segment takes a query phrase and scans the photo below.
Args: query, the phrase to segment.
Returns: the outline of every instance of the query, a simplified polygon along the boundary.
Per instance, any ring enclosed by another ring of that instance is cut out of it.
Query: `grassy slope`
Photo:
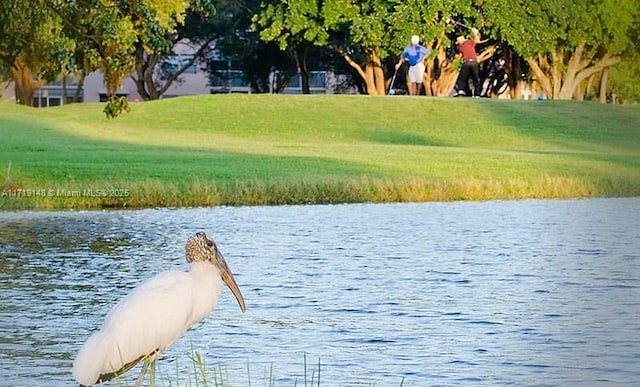
[[[82,190],[86,188],[127,188],[127,198],[62,198],[59,194],[40,197],[0,198],[0,208],[59,207],[186,205],[239,204],[297,202],[482,199],[524,197],[550,197],[640,195],[640,108],[571,101],[515,101],[395,97],[335,96],[219,95],[179,98],[134,105],[132,112],[112,121],[105,120],[99,104],[80,104],[48,109],[30,109],[0,104],[0,166],[4,167],[12,160],[12,183],[24,189]]]

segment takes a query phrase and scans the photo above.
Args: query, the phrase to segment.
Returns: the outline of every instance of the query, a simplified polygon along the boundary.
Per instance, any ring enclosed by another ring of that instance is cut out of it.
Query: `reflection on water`
[[[173,385],[194,380],[189,353],[194,348],[202,353],[212,373],[220,366],[231,386],[264,385],[270,371],[280,386],[301,385],[304,379],[304,356],[307,352],[308,379],[320,360],[322,385],[414,385],[545,385],[638,384],[640,377],[640,198],[583,200],[262,207],[120,211],[106,212],[0,213],[0,385],[74,386],[70,370],[73,357],[90,332],[97,328],[112,305],[140,281],[166,269],[186,269],[182,247],[189,234],[202,230],[212,233],[229,262],[247,302],[247,314],[241,314],[231,294],[226,291],[218,308],[163,356],[158,373]],[[136,374],[120,381],[127,386]]]

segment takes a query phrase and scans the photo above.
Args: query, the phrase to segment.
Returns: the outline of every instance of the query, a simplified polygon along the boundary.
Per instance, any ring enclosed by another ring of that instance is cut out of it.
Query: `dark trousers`
[[[469,77],[473,77],[473,83],[474,87],[473,94],[475,96],[480,96],[481,90],[479,72],[479,63],[476,61],[465,61],[462,66],[458,79],[456,83],[456,89],[463,91],[467,89]]]

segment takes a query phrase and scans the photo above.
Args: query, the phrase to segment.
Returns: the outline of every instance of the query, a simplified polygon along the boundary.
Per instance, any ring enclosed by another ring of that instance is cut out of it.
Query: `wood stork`
[[[141,361],[151,362],[152,369],[157,356],[172,345],[191,325],[204,319],[217,304],[222,288],[223,281],[233,293],[243,313],[246,309],[245,302],[231,271],[213,239],[203,232],[199,232],[188,238],[186,245],[186,258],[190,265],[190,271],[167,271],[160,273],[144,282],[125,297],[109,312],[101,328],[88,338],[80,350],[73,364],[73,376],[81,386],[88,386],[109,380],[132,368]],[[137,381],[137,386],[142,383],[146,369],[144,365]]]

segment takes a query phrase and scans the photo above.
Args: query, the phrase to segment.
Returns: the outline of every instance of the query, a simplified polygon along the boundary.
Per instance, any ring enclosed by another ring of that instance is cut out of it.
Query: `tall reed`
[[[467,178],[431,180],[417,178],[403,179],[378,178],[338,179],[283,181],[238,180],[233,184],[220,184],[195,180],[190,184],[178,184],[153,181],[116,183],[99,189],[98,194],[95,189],[77,185],[47,188],[43,191],[5,190],[0,192],[0,209],[9,210],[32,209],[48,210],[59,209],[79,209],[217,206],[327,204],[365,202],[377,203],[390,202],[420,202],[431,201],[515,199],[528,198],[578,198],[600,196],[613,196],[617,197],[632,196],[640,192],[640,186],[622,179],[600,180],[572,177],[542,176],[533,180],[513,178],[505,179],[487,179]]]

